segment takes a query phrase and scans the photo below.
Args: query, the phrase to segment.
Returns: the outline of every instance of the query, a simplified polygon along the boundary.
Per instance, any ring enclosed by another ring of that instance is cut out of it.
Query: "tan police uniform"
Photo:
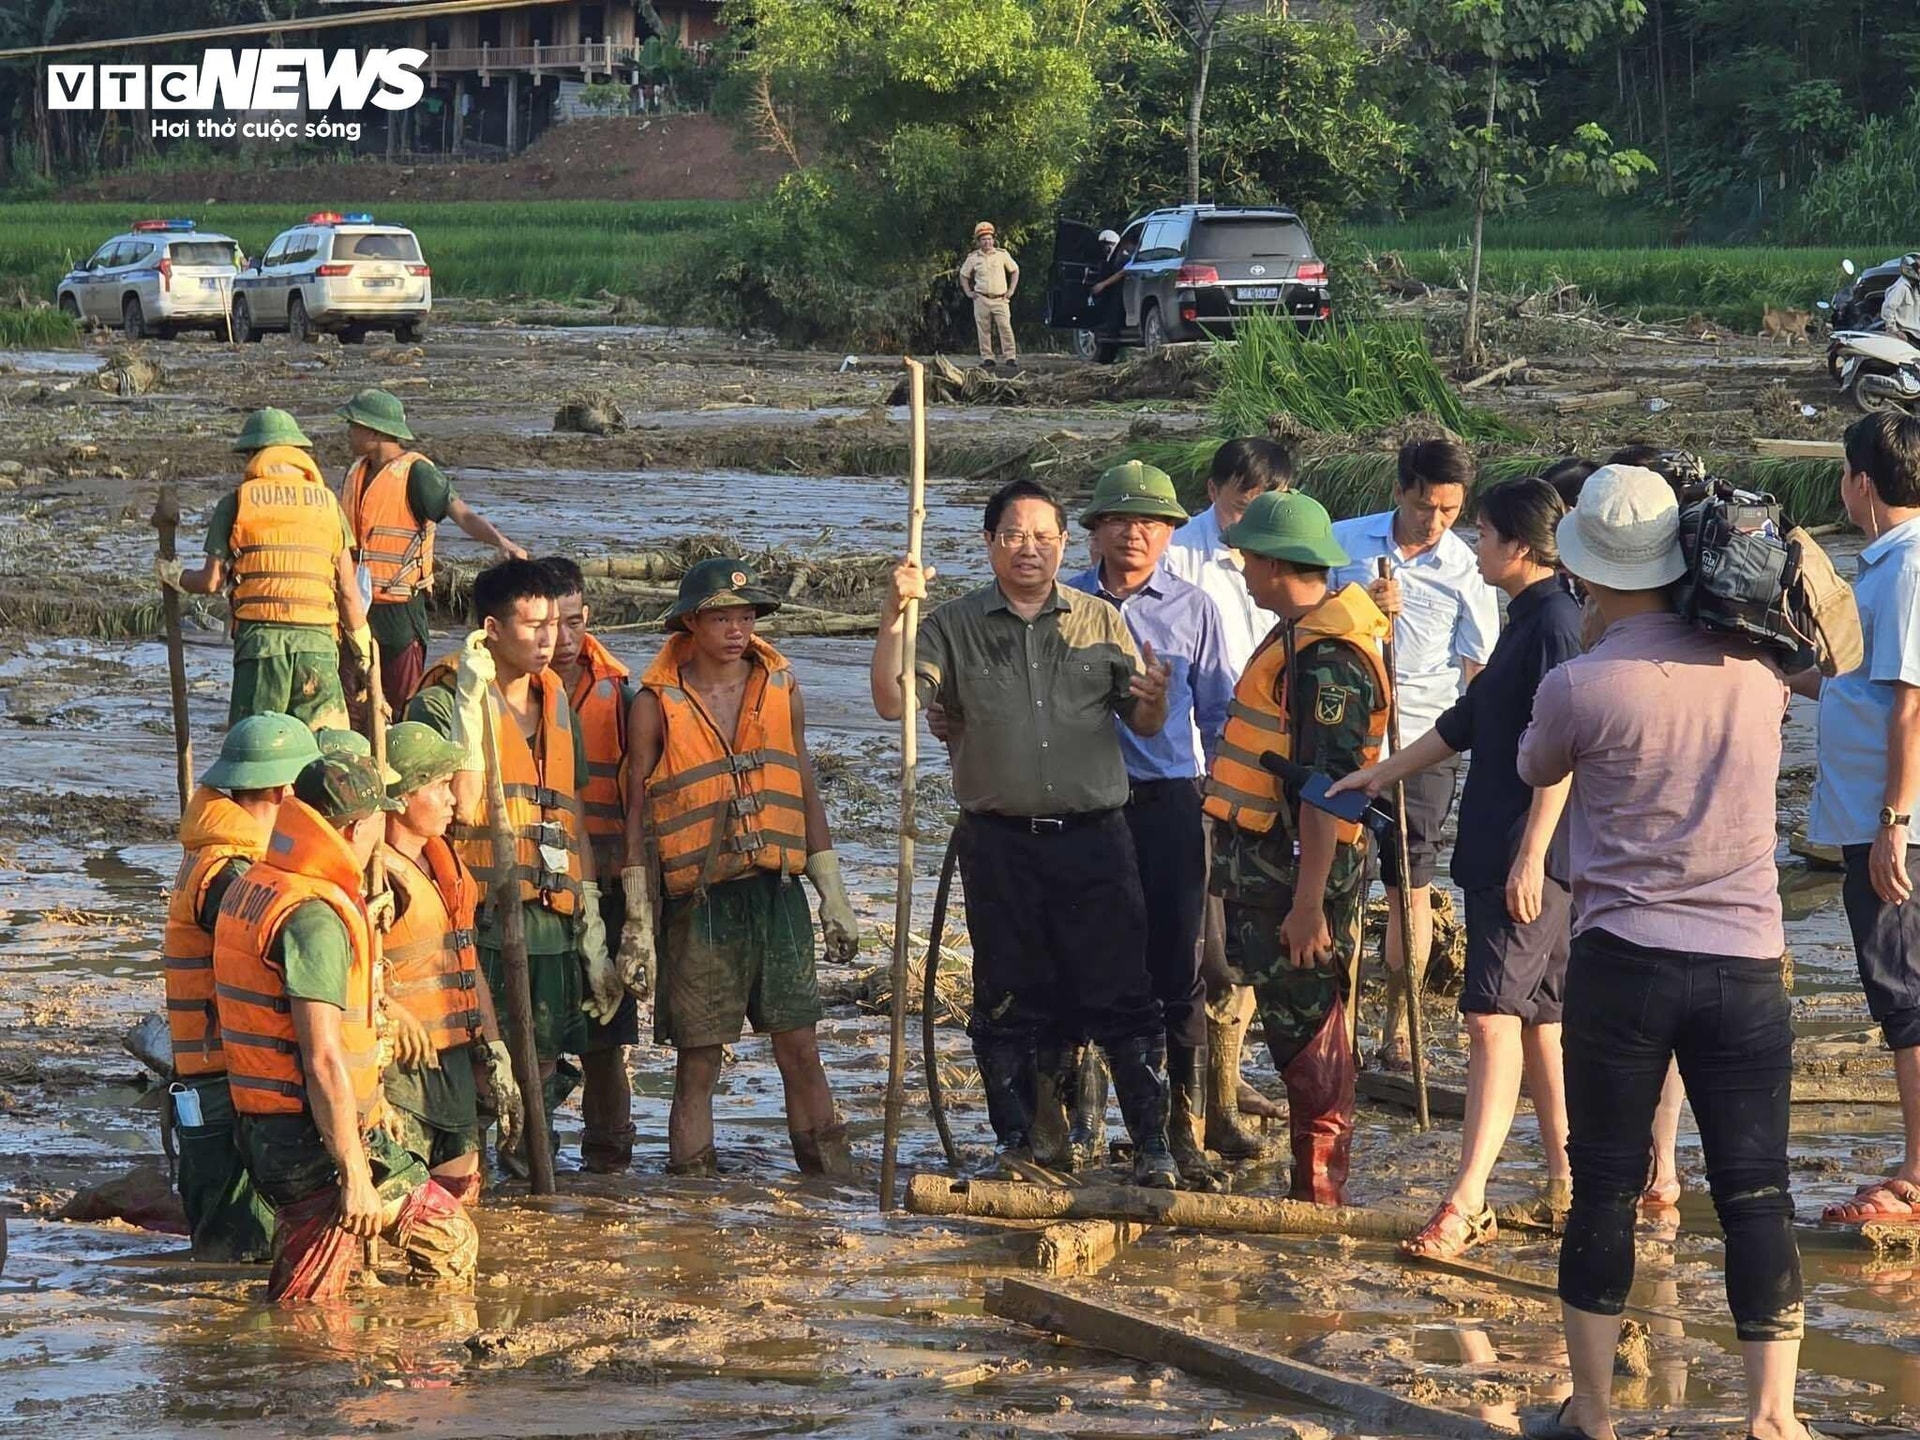
[[[1019,266],[1003,248],[989,253],[975,248],[961,265],[960,276],[962,283],[972,289],[980,357],[984,360],[994,359],[993,339],[997,330],[1002,358],[1010,361],[1016,358],[1016,347],[1010,321],[1009,294],[1019,275]]]

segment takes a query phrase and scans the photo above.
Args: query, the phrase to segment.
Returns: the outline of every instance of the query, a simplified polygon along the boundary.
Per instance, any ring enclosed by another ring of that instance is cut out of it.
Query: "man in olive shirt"
[[[410,447],[414,439],[400,401],[384,390],[366,388],[335,412],[349,422],[348,440],[353,459],[342,485],[341,498],[354,533],[353,542],[362,573],[372,592],[367,616],[380,657],[383,695],[397,715],[418,687],[425,669],[425,648],[429,632],[426,600],[433,576],[433,529],[437,522],[450,520],[475,542],[494,547],[505,558],[526,559],[528,554],[457,496],[448,477],[430,460]]]
[[[1000,489],[987,504],[984,527],[994,581],[929,613],[919,630],[916,677],[923,699],[942,706],[962,819],[958,844],[974,957],[973,1041],[997,1141],[1008,1159],[1028,1154],[1036,1088],[1036,1043],[1044,1034],[1086,1034],[1104,1050],[1135,1150],[1135,1181],[1165,1189],[1180,1184],[1166,1138],[1168,1102],[1163,1021],[1147,970],[1145,901],[1124,810],[1130,787],[1112,719],[1116,715],[1138,735],[1154,735],[1166,722],[1170,666],[1138,651],[1117,608],[1056,582],[1066,539],[1065,513],[1045,487],[1022,479]],[[885,719],[901,716],[905,601],[924,597],[929,572],[910,559],[896,567],[869,674],[876,711]]]

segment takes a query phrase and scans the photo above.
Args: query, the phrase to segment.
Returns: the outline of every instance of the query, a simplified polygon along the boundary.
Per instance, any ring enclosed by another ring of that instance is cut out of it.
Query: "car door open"
[[[1097,231],[1093,226],[1077,221],[1061,220],[1056,222],[1054,252],[1046,298],[1045,323],[1050,327],[1066,329],[1091,328],[1096,307],[1089,292],[1098,275],[1102,253]]]

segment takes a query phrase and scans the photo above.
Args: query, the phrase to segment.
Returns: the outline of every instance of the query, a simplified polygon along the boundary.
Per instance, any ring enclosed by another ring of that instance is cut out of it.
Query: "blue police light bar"
[[[374,223],[372,214],[365,212],[348,213],[342,217],[343,223],[358,224],[369,224]]]

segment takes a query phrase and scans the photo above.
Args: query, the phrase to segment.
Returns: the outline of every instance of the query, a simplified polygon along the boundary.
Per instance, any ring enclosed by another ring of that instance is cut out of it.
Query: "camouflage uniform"
[[[1316,1037],[1337,1000],[1344,1001],[1345,961],[1358,936],[1364,910],[1365,842],[1338,846],[1328,882],[1325,905],[1334,958],[1328,965],[1302,969],[1292,966],[1279,931],[1292,904],[1297,865],[1296,843],[1298,808],[1296,801],[1269,833],[1259,834],[1221,823],[1215,826],[1210,886],[1224,901],[1226,958],[1254,988],[1274,1066],[1281,1071]],[[1349,644],[1322,639],[1295,658],[1294,669],[1304,688],[1295,711],[1302,725],[1298,757],[1300,764],[1338,778],[1367,764],[1369,712],[1380,702],[1373,673]]]

